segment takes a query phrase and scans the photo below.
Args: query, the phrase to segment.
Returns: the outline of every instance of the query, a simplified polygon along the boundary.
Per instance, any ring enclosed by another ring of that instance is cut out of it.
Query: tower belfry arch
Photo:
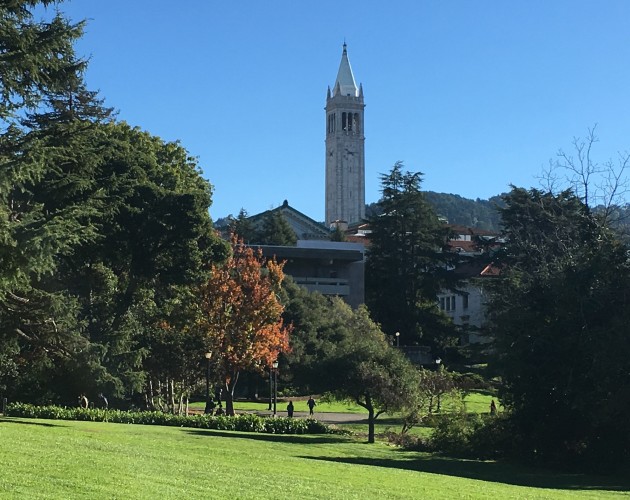
[[[336,80],[332,90],[328,87],[326,103],[326,181],[325,220],[328,227],[338,221],[350,224],[362,221],[365,216],[365,174],[364,99],[362,86],[357,87],[347,54],[347,46],[344,41],[342,56]]]

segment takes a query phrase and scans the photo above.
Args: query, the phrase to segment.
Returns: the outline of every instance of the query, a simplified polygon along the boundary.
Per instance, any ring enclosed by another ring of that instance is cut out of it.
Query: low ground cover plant
[[[28,418],[89,421],[132,424],[172,426],[207,429],[265,433],[274,434],[328,434],[336,432],[334,428],[313,419],[279,418],[262,417],[254,414],[243,414],[230,417],[222,415],[218,416],[202,415],[178,415],[155,411],[131,411],[77,408],[71,408],[55,406],[39,406],[22,403],[13,403],[7,406],[6,416]]]

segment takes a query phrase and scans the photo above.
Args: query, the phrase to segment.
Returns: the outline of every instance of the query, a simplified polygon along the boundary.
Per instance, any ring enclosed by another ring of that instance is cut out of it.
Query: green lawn
[[[333,412],[336,413],[366,413],[365,409],[355,404],[343,402],[323,402],[318,400],[316,404],[315,411],[325,413]],[[235,401],[234,406],[236,411],[254,412],[255,411],[264,411],[268,410],[268,402],[239,401]],[[306,399],[297,400],[292,398],[294,402],[295,412],[307,412],[308,408],[306,403]],[[202,410],[206,407],[204,402],[194,402],[189,405],[191,409]],[[282,412],[286,411],[288,400],[283,400],[277,402],[277,409]]]
[[[556,474],[491,462],[462,461],[397,450],[382,443],[369,445],[351,438],[335,436],[283,436],[165,427],[102,423],[0,418],[0,498],[96,498],[269,498],[468,498],[628,498],[628,480]]]
[[[348,413],[367,414],[365,409],[354,403],[333,401],[329,402],[325,402],[317,399],[317,405],[314,410],[321,413]],[[467,411],[475,413],[488,413],[490,404],[493,397],[489,395],[481,393],[473,392],[465,396],[465,403]],[[235,401],[234,406],[236,411],[245,411],[249,412],[260,411],[266,411],[268,408],[268,402]],[[305,397],[298,400],[292,398],[294,401],[295,411],[308,411]],[[206,407],[204,402],[194,402],[190,404],[190,408],[198,410],[202,410]],[[287,402],[283,400],[277,403],[277,407],[279,411],[286,411]],[[448,412],[450,405],[447,401],[444,405],[444,410]],[[495,396],[495,401],[498,405],[498,401]]]

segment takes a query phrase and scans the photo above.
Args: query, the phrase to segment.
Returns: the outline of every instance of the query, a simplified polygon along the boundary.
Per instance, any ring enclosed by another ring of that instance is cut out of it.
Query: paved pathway
[[[344,423],[367,423],[367,414],[336,413],[320,412],[315,411],[313,418],[321,422],[333,424]],[[308,418],[309,416],[308,412],[296,411],[294,414],[294,418]],[[273,412],[267,411],[255,412],[262,416],[271,416]],[[287,411],[277,411],[277,416],[282,417],[287,417]]]

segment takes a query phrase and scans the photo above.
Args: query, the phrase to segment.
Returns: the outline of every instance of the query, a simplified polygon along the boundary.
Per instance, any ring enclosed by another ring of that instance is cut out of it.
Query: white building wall
[[[468,342],[473,343],[485,342],[485,338],[474,331],[477,329],[481,330],[485,325],[487,310],[486,304],[487,300],[487,296],[484,290],[483,285],[478,279],[473,282],[468,282],[461,286],[457,292],[449,290],[441,292],[437,298],[439,307],[446,315],[450,317],[455,325],[464,327],[467,326],[473,327],[469,335]]]

